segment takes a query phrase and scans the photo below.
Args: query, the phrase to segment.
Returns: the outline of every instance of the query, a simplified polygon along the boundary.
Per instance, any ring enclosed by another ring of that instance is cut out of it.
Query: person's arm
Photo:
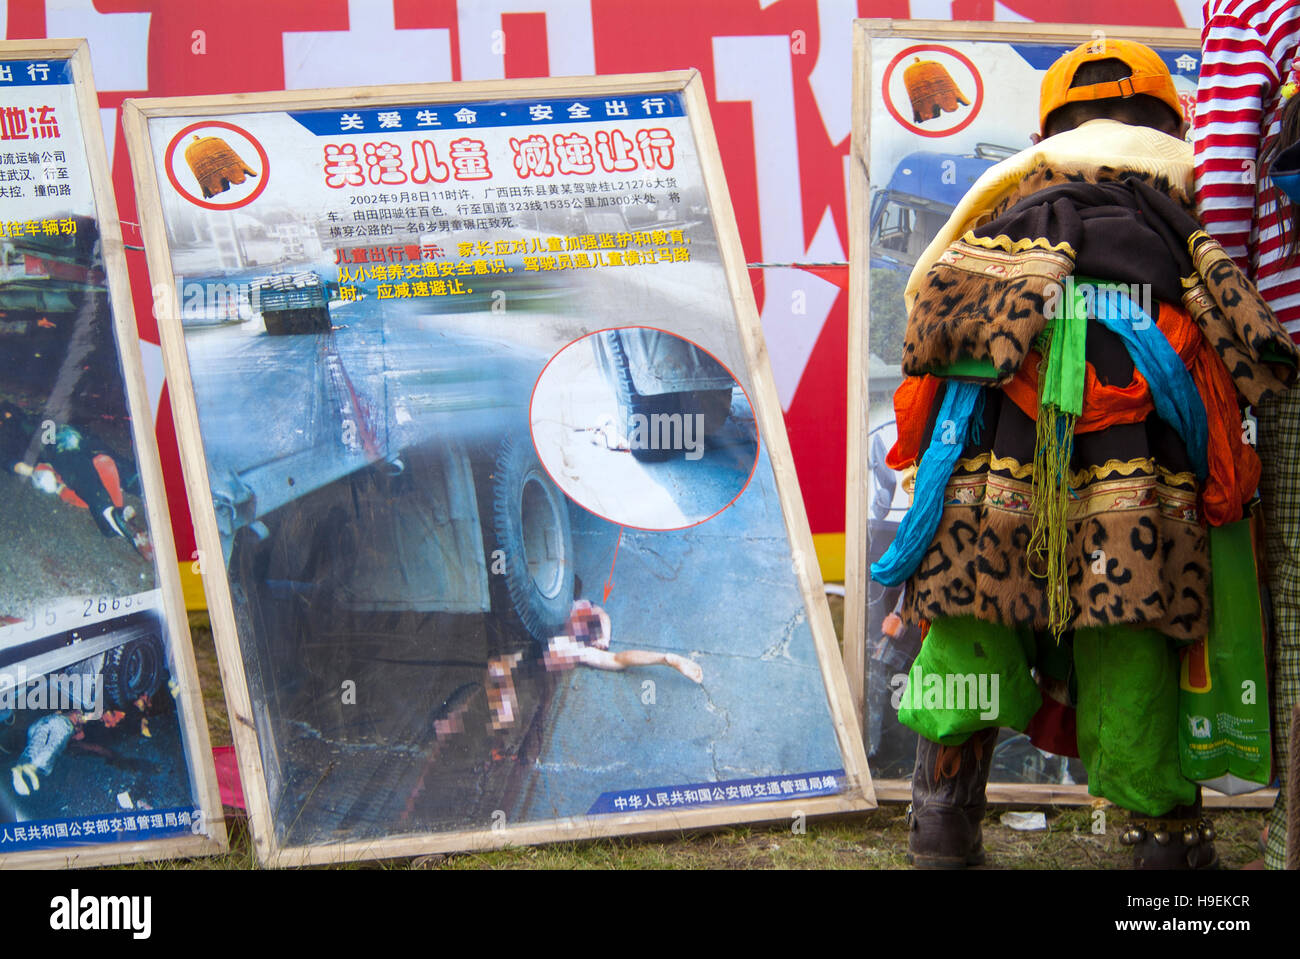
[[[593,607],[600,620],[602,630],[601,635],[592,645],[600,649],[604,650],[610,647],[612,636],[612,625],[610,615],[601,607]]]
[[[1193,136],[1197,211],[1208,233],[1217,240],[1246,276],[1252,276],[1250,249],[1260,173],[1258,168],[1265,108],[1280,81],[1266,41],[1252,21],[1273,4],[1257,1],[1228,0],[1206,6],[1206,22],[1202,34],[1203,49]]]
[[[640,650],[628,650],[614,653],[591,646],[583,646],[578,654],[579,661],[588,666],[599,669],[613,671],[621,671],[630,667],[664,665],[675,669],[696,683],[702,682],[702,670],[698,663],[688,658],[672,653],[662,653]]]
[[[578,654],[579,661],[585,665],[599,669],[611,671],[621,671],[631,666],[645,666],[658,665],[664,662],[664,655],[634,650],[615,653],[592,646],[583,646]]]

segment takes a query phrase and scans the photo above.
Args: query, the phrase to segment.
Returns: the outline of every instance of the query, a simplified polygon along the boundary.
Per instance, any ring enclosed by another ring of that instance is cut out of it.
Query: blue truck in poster
[[[1013,155],[1016,148],[980,143],[971,154],[919,151],[906,155],[896,166],[885,187],[872,195],[869,215],[871,268],[887,268],[907,274],[961,199],[980,176],[996,163]]]

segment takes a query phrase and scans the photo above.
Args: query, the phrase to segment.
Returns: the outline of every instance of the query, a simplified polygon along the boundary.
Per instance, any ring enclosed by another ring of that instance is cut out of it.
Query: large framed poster
[[[4,198],[0,240],[0,483],[5,506],[0,516],[0,739],[5,758],[0,797],[0,866],[73,866],[214,853],[225,849],[226,837],[174,553],[120,234],[85,41],[16,41],[0,44],[0,193]]]
[[[566,80],[511,81],[128,102],[126,117],[152,279],[162,302],[160,331],[257,852],[264,862],[292,864],[617,834],[868,808],[874,801],[698,76],[681,73]]]
[[[845,658],[880,796],[892,799],[909,797],[916,736],[896,719],[902,687],[921,642],[920,630],[902,618],[902,589],[871,582],[869,566],[887,550],[910,501],[904,478],[884,462],[896,438],[892,397],[902,380],[901,359],[907,319],[903,294],[910,272],[965,193],[986,169],[1027,147],[1038,130],[1039,91],[1043,74],[1057,58],[1080,43],[1109,36],[1138,40],[1155,48],[1170,69],[1187,119],[1192,119],[1200,61],[1199,37],[1194,30],[1030,24],[975,25],[918,21],[855,20],[851,197],[848,515]],[[1039,751],[1026,736],[1004,729],[995,749],[989,797],[997,801],[1088,802],[1081,763]],[[1238,805],[1272,802],[1264,792],[1232,799]]]

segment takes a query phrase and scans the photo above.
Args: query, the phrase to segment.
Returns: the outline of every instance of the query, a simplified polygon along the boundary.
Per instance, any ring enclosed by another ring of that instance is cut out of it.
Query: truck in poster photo
[[[288,102],[245,113],[139,106],[135,160],[142,196],[155,195],[167,230],[150,245],[152,280],[175,297],[175,322],[164,322],[164,347],[192,385],[193,446],[222,555],[265,781],[271,849],[320,849],[319,859],[392,848],[393,837],[443,835],[442,846],[562,835],[561,822],[618,832],[653,814],[761,816],[753,807],[787,800],[861,802],[853,751],[825,685],[835,652],[817,641],[783,502],[749,397],[753,388],[683,93],[592,94],[521,99],[431,99],[307,109]],[[206,197],[180,146],[219,137],[251,174]]]

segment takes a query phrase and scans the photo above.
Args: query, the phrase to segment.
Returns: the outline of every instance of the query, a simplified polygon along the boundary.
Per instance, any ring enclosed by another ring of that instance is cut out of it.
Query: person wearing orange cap
[[[1134,126],[1149,127],[1179,138],[1185,135],[1186,128],[1181,105],[1169,70],[1157,52],[1142,44],[1118,38],[1084,43],[1056,61],[1045,75],[1040,92],[1040,125],[1044,138],[1073,129],[1092,119],[1107,119]]]
[[[1133,41],[1106,39],[1086,42],[1054,63],[1042,81],[1037,142],[983,174],[918,261],[906,288],[905,381],[894,398],[900,437],[887,462],[896,469],[916,466],[913,502],[894,542],[871,571],[886,587],[906,583],[902,614],[928,631],[900,702],[900,721],[919,732],[908,853],[917,867],[958,868],[983,862],[981,823],[994,740],[1001,725],[1027,731],[1034,742],[1082,759],[1091,789],[1134,815],[1122,834],[1139,868],[1205,868],[1216,864],[1212,827],[1201,815],[1198,785],[1182,775],[1179,756],[1179,651],[1207,638],[1223,553],[1209,544],[1240,528],[1259,478],[1259,459],[1241,438],[1239,404],[1276,396],[1294,383],[1300,354],[1255,291],[1192,214],[1192,164],[1181,107],[1170,73],[1156,52]],[[958,696],[963,680],[979,701]]]

